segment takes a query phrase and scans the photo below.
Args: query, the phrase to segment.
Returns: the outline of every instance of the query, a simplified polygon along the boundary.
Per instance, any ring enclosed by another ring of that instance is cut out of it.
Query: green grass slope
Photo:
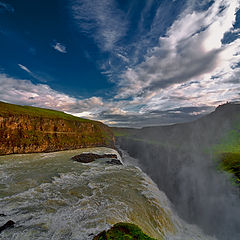
[[[82,122],[97,122],[90,120],[81,118],[73,116],[74,115],[67,114],[63,112],[49,109],[34,107],[28,106],[24,106],[6,103],[4,102],[0,102],[0,116],[5,117],[14,116],[12,115],[18,116],[16,115],[23,116],[40,117],[52,119],[57,119],[72,120]]]

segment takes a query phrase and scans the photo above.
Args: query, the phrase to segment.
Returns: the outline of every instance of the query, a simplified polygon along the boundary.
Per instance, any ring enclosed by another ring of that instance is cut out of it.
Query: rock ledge
[[[113,160],[109,161],[107,161],[111,164],[119,164],[119,162],[122,163],[118,160],[118,156],[115,154],[102,154],[102,155],[94,153],[83,153],[78,155],[77,155],[71,158],[72,160],[83,163],[89,163],[101,158],[109,158]]]

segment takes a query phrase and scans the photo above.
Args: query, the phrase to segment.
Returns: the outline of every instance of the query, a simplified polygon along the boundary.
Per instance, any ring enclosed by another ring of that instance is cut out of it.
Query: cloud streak
[[[67,53],[67,51],[66,47],[62,44],[58,42],[55,43],[51,46],[57,51],[61,53]]]
[[[18,65],[22,70],[26,71],[26,72],[31,74],[32,72],[25,66],[21,64],[18,64]]]
[[[117,8],[117,3],[113,0],[104,0],[100,1],[96,0],[88,1],[90,0],[75,0],[73,2],[72,9],[74,18],[79,27],[81,32],[91,35],[94,39],[100,48],[104,51],[113,51],[114,48],[119,40],[125,36],[127,29],[127,22],[126,17],[122,11]]]

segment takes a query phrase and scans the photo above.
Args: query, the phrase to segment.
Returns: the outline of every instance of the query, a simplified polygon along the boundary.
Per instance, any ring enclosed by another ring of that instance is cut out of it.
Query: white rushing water
[[[0,213],[7,216],[0,216],[0,226],[10,220],[16,221],[15,227],[4,231],[0,235],[0,239],[9,240],[41,240],[51,239],[56,240],[91,240],[94,235],[118,222],[131,222],[136,224],[152,237],[157,239],[178,240],[201,240],[213,239],[203,234],[200,229],[195,226],[187,224],[177,216],[165,194],[159,190],[155,183],[135,165],[136,161],[123,154],[124,166],[106,164],[106,159],[100,159],[94,162],[86,164],[73,161],[69,158],[83,152],[106,153],[116,153],[114,149],[104,148],[94,148],[51,153],[0,156]]]

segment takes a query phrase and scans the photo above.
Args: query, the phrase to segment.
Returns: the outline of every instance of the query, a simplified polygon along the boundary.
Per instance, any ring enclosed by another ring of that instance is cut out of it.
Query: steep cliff
[[[81,148],[86,147],[106,146],[110,147],[114,147],[114,138],[110,129],[105,125],[99,122],[80,118],[61,112],[47,109],[16,105],[0,102],[0,155],[16,153],[50,152],[55,151]]]

